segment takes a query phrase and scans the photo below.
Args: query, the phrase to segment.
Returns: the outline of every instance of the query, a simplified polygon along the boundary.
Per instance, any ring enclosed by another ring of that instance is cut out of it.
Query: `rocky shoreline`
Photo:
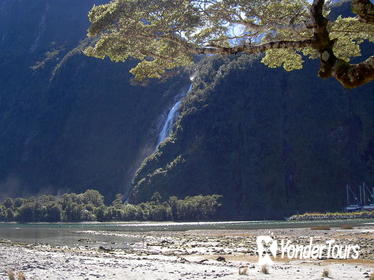
[[[27,279],[137,279],[243,279],[323,279],[322,274],[325,269],[333,279],[370,279],[370,275],[374,272],[374,227],[368,226],[349,229],[334,228],[330,230],[294,229],[255,230],[194,230],[182,232],[154,232],[140,233],[100,231],[84,232],[85,238],[80,239],[79,245],[71,247],[65,246],[54,246],[43,244],[29,244],[17,243],[3,240],[0,244],[0,279],[8,279],[7,270],[22,271]],[[264,274],[261,267],[257,264],[258,259],[257,255],[256,236],[270,234],[278,239],[288,239],[297,244],[306,244],[312,236],[316,243],[321,243],[333,239],[342,244],[349,244],[354,243],[360,245],[360,256],[358,260],[335,260],[331,259],[305,260],[275,259],[275,265],[268,268],[269,274]],[[101,235],[114,235],[125,238],[130,236],[137,241],[127,244],[126,249],[119,249],[113,244],[95,247],[95,238]],[[239,271],[246,273],[240,276]]]

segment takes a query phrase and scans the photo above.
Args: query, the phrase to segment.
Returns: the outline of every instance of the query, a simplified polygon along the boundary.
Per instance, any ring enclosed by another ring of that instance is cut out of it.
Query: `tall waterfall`
[[[158,147],[160,143],[164,141],[170,134],[172,131],[173,126],[178,116],[181,102],[182,102],[183,97],[187,95],[192,89],[192,84],[191,84],[188,90],[184,93],[180,95],[176,101],[176,102],[170,110],[164,123],[158,137],[157,147]]]

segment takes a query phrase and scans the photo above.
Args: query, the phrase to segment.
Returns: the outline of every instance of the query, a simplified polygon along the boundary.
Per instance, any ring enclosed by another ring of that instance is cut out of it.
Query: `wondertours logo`
[[[258,236],[256,241],[259,259],[258,262],[259,265],[272,265],[274,260],[278,257],[282,258],[306,260],[314,260],[327,258],[328,259],[358,259],[360,254],[360,246],[355,244],[339,244],[334,240],[328,240],[323,243],[315,243],[314,238],[310,238],[308,244],[302,244],[285,239],[277,240],[272,236]]]

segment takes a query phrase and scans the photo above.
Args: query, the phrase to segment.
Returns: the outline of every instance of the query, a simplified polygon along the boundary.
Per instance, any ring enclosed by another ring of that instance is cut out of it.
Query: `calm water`
[[[19,242],[48,244],[57,245],[98,247],[99,246],[109,246],[115,248],[124,248],[128,247],[130,243],[140,241],[141,237],[132,235],[126,235],[126,233],[158,231],[175,231],[227,229],[225,230],[265,229],[307,227],[319,225],[324,225],[332,227],[344,224],[359,225],[369,224],[374,227],[374,220],[345,220],[343,221],[300,222],[276,221],[251,221],[229,222],[200,222],[178,223],[93,223],[46,223],[26,224],[0,223],[0,239]]]

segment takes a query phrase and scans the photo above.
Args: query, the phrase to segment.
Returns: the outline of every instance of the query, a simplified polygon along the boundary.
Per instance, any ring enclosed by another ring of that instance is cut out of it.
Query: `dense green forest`
[[[0,221],[5,222],[60,222],[103,221],[168,221],[172,220],[179,221],[187,221],[191,220],[196,221],[213,219],[217,217],[217,213],[220,206],[219,199],[222,197],[218,195],[197,196],[187,197],[183,199],[179,199],[174,196],[170,197],[166,200],[163,200],[159,193],[154,193],[150,201],[135,205],[122,202],[122,194],[117,194],[115,200],[109,205],[105,205],[104,200],[104,196],[96,190],[89,189],[83,193],[78,194],[74,193],[68,193],[60,196],[44,195],[36,197],[22,198],[6,198],[0,205]]]

